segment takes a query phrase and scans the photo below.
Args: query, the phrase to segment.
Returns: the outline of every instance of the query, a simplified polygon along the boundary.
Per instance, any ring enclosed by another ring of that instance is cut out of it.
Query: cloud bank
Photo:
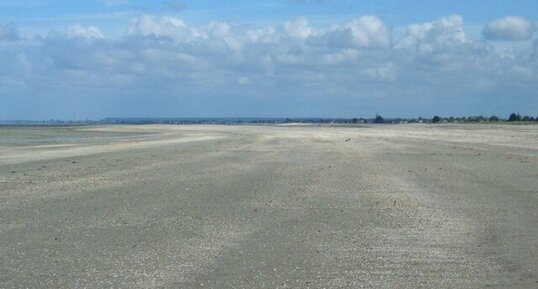
[[[533,26],[521,18],[507,17],[487,24],[483,33],[484,39],[467,34],[463,17],[456,15],[446,16],[429,22],[408,24],[403,36],[395,37],[390,24],[373,15],[367,15],[345,22],[322,26],[313,25],[307,18],[292,19],[281,24],[260,26],[242,23],[216,21],[194,26],[179,18],[170,16],[145,15],[133,18],[122,37],[111,37],[96,25],[87,26],[76,24],[34,39],[21,39],[14,24],[0,24],[0,99],[8,104],[0,109],[0,118],[22,118],[26,115],[45,117],[53,114],[68,118],[132,115],[207,116],[351,116],[377,112],[396,115],[413,116],[430,112],[440,114],[509,111],[521,106],[538,108],[535,92],[538,87],[538,41],[532,39]],[[505,40],[512,49],[499,51],[493,40]]]
[[[487,39],[494,40],[517,41],[523,40],[527,40],[531,39],[533,34],[535,30],[535,26],[525,18],[514,16],[509,16],[489,22],[482,32],[483,36]]]

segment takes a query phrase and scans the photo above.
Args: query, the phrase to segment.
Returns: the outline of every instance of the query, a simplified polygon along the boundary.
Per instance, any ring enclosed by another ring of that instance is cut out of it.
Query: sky
[[[51,119],[80,120],[110,117],[325,117],[329,118],[372,117],[377,113],[385,117],[413,117],[491,115],[506,117],[512,112],[538,117],[538,1],[534,0],[403,0],[399,1],[359,0],[195,1],[100,0],[0,0],[0,120],[42,120]]]

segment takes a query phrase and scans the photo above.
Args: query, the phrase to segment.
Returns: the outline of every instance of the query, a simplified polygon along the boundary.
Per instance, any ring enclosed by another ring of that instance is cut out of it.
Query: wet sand
[[[0,288],[536,288],[538,284],[538,126],[482,125],[392,125],[356,127],[280,126],[153,126],[110,126],[30,129],[0,127]]]

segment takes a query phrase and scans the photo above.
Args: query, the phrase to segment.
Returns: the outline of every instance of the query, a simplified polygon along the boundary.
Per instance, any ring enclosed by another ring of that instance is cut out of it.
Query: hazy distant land
[[[436,116],[429,118],[418,117],[414,118],[385,118],[378,114],[372,118],[355,117],[349,118],[307,117],[208,117],[195,117],[191,118],[187,117],[110,117],[99,120],[62,120],[58,119],[40,120],[8,120],[0,121],[0,125],[70,125],[127,124],[287,124],[291,123],[310,124],[332,124],[343,125],[366,124],[379,124],[384,123],[388,124],[443,123],[479,123],[500,124],[504,123],[517,124],[538,124],[538,116],[521,115],[518,113],[512,113],[505,118],[494,115],[490,116],[477,115],[477,116],[446,117]]]

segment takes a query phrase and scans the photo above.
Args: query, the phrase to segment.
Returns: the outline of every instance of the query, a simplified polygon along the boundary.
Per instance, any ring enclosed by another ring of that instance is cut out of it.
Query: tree
[[[521,117],[519,113],[517,113],[519,114],[514,113],[510,114],[510,115],[508,119],[509,122],[520,121],[521,121]]]
[[[376,116],[374,120],[374,123],[384,123],[385,121],[383,117],[381,115],[377,114],[376,115]]]
[[[433,117],[432,122],[433,123],[438,123],[442,120],[441,119],[440,117],[436,115],[436,116]]]
[[[490,117],[489,120],[491,122],[498,122],[499,120],[500,119],[496,116],[494,115]]]

